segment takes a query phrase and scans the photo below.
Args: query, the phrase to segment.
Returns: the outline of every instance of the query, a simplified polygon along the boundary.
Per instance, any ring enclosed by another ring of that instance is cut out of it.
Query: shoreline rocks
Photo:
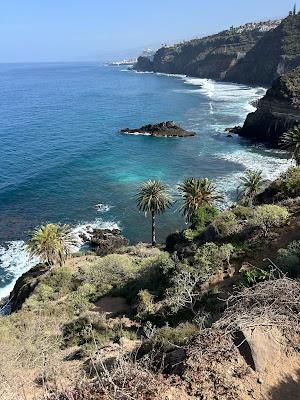
[[[110,230],[108,229],[94,229],[90,241],[91,247],[94,252],[99,256],[104,256],[113,253],[117,250],[124,246],[127,246],[129,243],[128,239],[121,235],[121,231],[117,229]]]
[[[155,124],[150,124],[142,126],[143,127],[133,129],[127,128],[122,129],[121,132],[127,134],[143,134],[148,136],[161,137],[192,137],[196,135],[194,132],[187,131],[174,122],[172,121],[168,121]]]
[[[265,96],[258,102],[257,109],[254,113],[249,113],[244,124],[238,135],[256,141],[263,142],[276,147],[279,143],[282,134],[300,123],[300,66],[292,71],[282,76],[274,81],[272,87],[267,92]]]

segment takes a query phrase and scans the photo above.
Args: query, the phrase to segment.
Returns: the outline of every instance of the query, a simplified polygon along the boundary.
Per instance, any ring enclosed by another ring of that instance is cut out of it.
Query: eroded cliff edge
[[[288,73],[275,80],[272,86],[267,92],[265,96],[258,102],[257,109],[254,113],[250,113],[247,117],[243,127],[239,133],[241,136],[255,140],[268,143],[277,147],[281,135],[289,129],[300,123],[300,67],[298,67]]]

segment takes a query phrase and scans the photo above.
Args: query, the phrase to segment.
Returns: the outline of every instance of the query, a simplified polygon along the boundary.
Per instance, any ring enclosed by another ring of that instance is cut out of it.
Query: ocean
[[[36,227],[47,222],[69,223],[78,234],[89,227],[120,228],[132,243],[150,240],[150,221],[137,211],[135,203],[135,194],[140,183],[150,178],[160,179],[166,182],[176,198],[176,185],[185,178],[191,176],[212,178],[225,196],[225,205],[234,201],[239,177],[248,168],[263,169],[266,179],[273,179],[289,165],[283,154],[257,146],[237,137],[228,138],[223,129],[242,123],[248,113],[255,110],[252,103],[264,95],[265,89],[189,77],[128,71],[125,67],[111,67],[93,63],[51,63],[47,64],[0,64],[0,298],[8,295],[16,279],[38,261],[29,258],[24,245],[29,233]],[[187,129],[197,132],[196,138],[156,138],[147,136],[121,134],[120,129],[126,127],[135,128],[148,123],[160,122],[173,119]],[[170,233],[183,227],[185,222],[178,212],[179,202],[157,221],[158,237],[162,241]],[[98,210],[95,204],[103,204]]]

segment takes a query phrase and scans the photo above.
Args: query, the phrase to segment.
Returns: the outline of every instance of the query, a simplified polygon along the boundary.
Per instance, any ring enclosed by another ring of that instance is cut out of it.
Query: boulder
[[[129,242],[125,237],[121,235],[121,231],[117,229],[110,230],[108,229],[94,229],[90,241],[92,249],[96,252],[97,255],[102,256],[113,253],[118,249],[124,246],[127,246]]]
[[[25,273],[17,280],[15,285],[9,297],[10,310],[13,312],[21,309],[23,304],[26,300],[31,295],[35,288],[38,284],[43,276],[49,271],[49,266],[42,264],[38,264]]]

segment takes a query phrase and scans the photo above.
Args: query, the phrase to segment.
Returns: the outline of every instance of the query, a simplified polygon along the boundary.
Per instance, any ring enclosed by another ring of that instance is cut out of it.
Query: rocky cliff
[[[272,30],[280,24],[280,21],[270,21],[266,22],[247,24],[241,27],[229,29],[214,35],[181,43],[171,46],[164,46],[157,51],[153,58],[140,57],[134,68],[141,71],[151,71],[165,73],[169,73],[184,74],[203,78],[220,79],[224,79],[230,70],[245,57],[248,52],[265,36],[266,32]]]
[[[225,79],[229,81],[241,83],[270,85],[273,81],[281,75],[297,67],[300,63],[300,13],[296,15],[291,15],[284,19],[278,27],[266,33],[246,55],[246,56],[233,66],[226,75]]]
[[[275,80],[271,88],[267,92],[265,96],[259,101],[256,111],[248,115],[243,127],[239,134],[250,139],[266,142],[272,145],[278,145],[279,137],[290,128],[300,123],[300,67],[297,68]]]

